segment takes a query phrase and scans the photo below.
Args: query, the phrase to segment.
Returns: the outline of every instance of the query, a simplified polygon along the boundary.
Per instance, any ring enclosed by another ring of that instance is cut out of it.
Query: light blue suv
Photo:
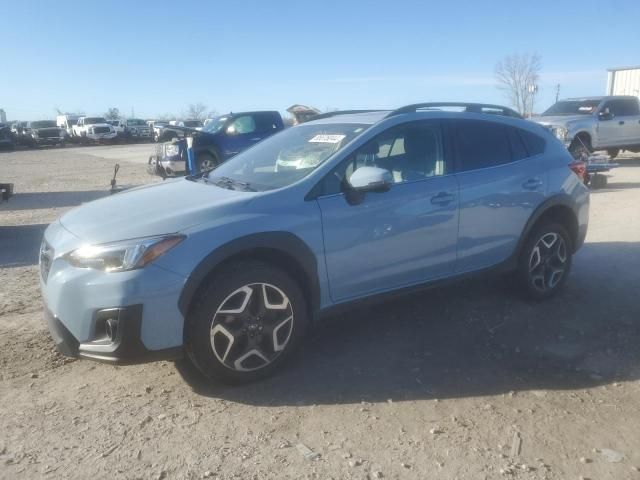
[[[141,187],[72,209],[46,230],[40,253],[41,285],[51,334],[61,351],[70,355],[120,364],[187,356],[209,378],[230,382],[252,381],[269,374],[285,362],[311,324],[342,307],[497,268],[514,275],[531,298],[540,299],[556,293],[568,277],[573,253],[582,245],[587,231],[589,196],[580,176],[585,166],[575,163],[562,144],[540,125],[523,120],[507,108],[488,104],[414,104],[394,111],[334,112],[271,136],[209,172],[156,185]]]

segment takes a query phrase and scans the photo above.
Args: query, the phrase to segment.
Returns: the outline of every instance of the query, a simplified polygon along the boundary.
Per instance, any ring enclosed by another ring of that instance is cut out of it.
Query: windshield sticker
[[[341,142],[347,135],[329,134],[320,134],[315,136],[308,141],[310,143],[327,143],[336,144]]]
[[[590,106],[581,106],[580,108],[579,106],[579,111],[589,112],[593,111],[594,107]]]

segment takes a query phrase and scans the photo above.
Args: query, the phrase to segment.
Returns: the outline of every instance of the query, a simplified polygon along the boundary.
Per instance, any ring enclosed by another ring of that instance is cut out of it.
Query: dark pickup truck
[[[199,172],[209,170],[263,139],[283,130],[284,126],[280,113],[275,111],[248,112],[232,113],[216,117],[209,122],[201,129],[175,126],[171,126],[171,130],[182,130],[188,136],[194,136],[193,147],[195,158],[195,165]],[[149,173],[165,177],[177,176],[186,174],[187,155],[186,140],[182,138],[164,143],[157,148],[157,153],[149,158],[148,169]]]

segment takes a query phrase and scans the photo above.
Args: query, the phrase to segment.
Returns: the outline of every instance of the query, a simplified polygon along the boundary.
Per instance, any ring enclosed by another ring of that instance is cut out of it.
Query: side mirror
[[[603,121],[610,120],[614,118],[614,115],[610,112],[609,108],[606,108],[598,114],[598,116],[599,120]]]
[[[353,173],[349,179],[349,184],[355,191],[364,193],[367,192],[383,192],[388,191],[393,183],[393,177],[390,171],[380,168],[368,166],[364,166],[359,168]]]
[[[233,125],[231,125],[227,127],[225,131],[227,135],[236,135],[237,132],[235,126]]]

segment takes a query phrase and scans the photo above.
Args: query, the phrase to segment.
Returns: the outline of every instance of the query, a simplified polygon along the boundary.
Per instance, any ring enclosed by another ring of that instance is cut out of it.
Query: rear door
[[[609,100],[604,103],[602,110],[608,109],[611,116],[606,119],[600,118],[598,122],[599,134],[600,141],[598,146],[625,146],[629,142],[633,143],[632,139],[640,118],[640,113],[636,102],[631,102],[632,99],[622,99],[618,98]]]
[[[489,120],[455,120],[454,147],[456,154],[457,179],[460,193],[460,215],[456,269],[458,273],[477,270],[495,265],[505,260],[512,254],[527,221],[536,207],[542,203],[545,197],[547,178],[542,160],[545,140],[531,132]]]
[[[387,130],[359,149],[327,176],[322,194],[317,200],[321,210],[326,262],[332,299],[337,302],[417,284],[451,274],[454,268],[458,222],[458,190],[445,147],[442,126],[438,120],[407,123]],[[395,182],[388,191],[380,193],[366,193],[359,203],[351,203],[344,192],[347,180],[356,169],[363,166],[374,166],[387,169],[392,173]]]

